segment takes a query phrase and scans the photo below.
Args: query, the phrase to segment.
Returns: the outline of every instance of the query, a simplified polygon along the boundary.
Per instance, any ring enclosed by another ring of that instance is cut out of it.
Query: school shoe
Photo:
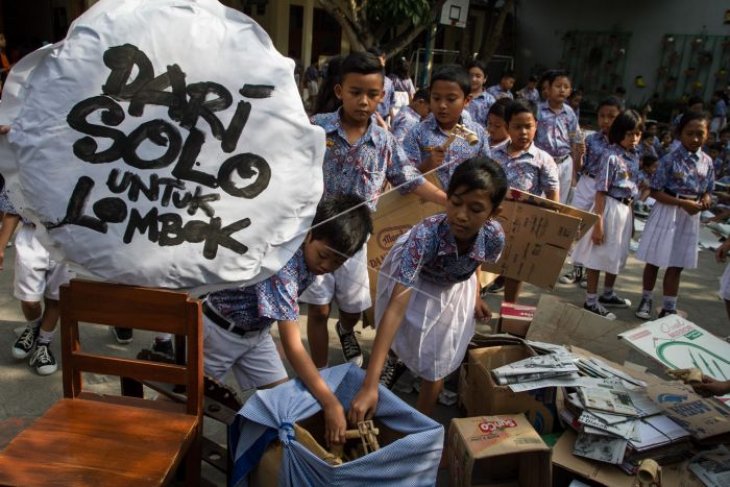
[[[594,305],[589,305],[588,303],[584,303],[584,309],[596,314],[609,320],[616,320],[616,315],[610,312],[599,303],[595,303]]]
[[[583,276],[583,267],[573,267],[573,269],[559,278],[559,282],[563,284],[574,284],[580,282]]]
[[[33,327],[28,324],[12,347],[12,355],[14,358],[19,360],[24,359],[32,352],[36,344],[36,341],[38,337],[40,327]]]
[[[174,362],[175,358],[174,354],[173,343],[171,339],[155,339],[153,343],[151,348],[152,352],[159,354],[163,358],[172,362]]]
[[[35,367],[37,373],[44,376],[52,374],[57,371],[58,367],[57,363],[50,349],[48,344],[39,344],[30,359],[29,364],[31,367]]]
[[[651,319],[652,315],[653,301],[651,298],[646,298],[642,297],[642,299],[635,313],[636,316],[641,319],[647,320]]]
[[[393,354],[389,352],[380,375],[380,379],[379,380],[380,384],[390,390],[392,389],[400,377],[406,369],[406,365]]]
[[[349,332],[343,329],[339,321],[336,323],[336,331],[340,341],[343,354],[346,361],[354,364],[361,368],[363,364],[363,357],[361,348],[353,330]]]
[[[130,344],[133,340],[133,329],[129,328],[119,327],[111,327],[111,331],[114,336],[115,340],[120,344]]]
[[[662,318],[668,315],[672,315],[677,314],[677,311],[676,310],[672,310],[662,309],[659,314],[658,317],[658,318]]]
[[[613,293],[609,296],[603,295],[599,296],[598,301],[601,305],[608,307],[623,308],[627,308],[631,306],[631,301],[628,299],[619,297],[617,294]]]

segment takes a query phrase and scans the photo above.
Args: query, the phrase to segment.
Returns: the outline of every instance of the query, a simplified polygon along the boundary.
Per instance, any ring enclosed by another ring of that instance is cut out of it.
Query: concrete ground
[[[16,434],[41,414],[54,402],[62,396],[62,377],[60,371],[48,377],[40,377],[23,361],[15,361],[9,352],[16,337],[15,329],[24,326],[19,304],[12,296],[14,248],[8,248],[5,257],[5,269],[0,272],[0,450]],[[688,318],[709,331],[723,337],[730,334],[730,328],[723,301],[718,297],[717,290],[724,265],[715,263],[713,252],[702,250],[700,254],[698,269],[685,271],[682,281],[679,308],[688,313]],[[141,348],[149,346],[152,336],[147,333],[138,333],[131,345],[118,345],[106,327],[86,326],[82,332],[82,345],[91,350],[99,350],[123,356],[134,356]],[[624,321],[628,329],[642,322],[633,316],[634,307],[640,298],[642,265],[632,255],[624,272],[618,279],[616,290],[619,294],[632,300],[632,308],[615,311],[619,319]],[[585,291],[574,285],[558,285],[552,292],[525,285],[522,301],[526,304],[536,304],[541,294],[548,293],[556,295],[567,302],[582,306]],[[86,383],[99,391],[118,391],[118,381],[114,378],[96,376],[87,378]],[[334,320],[330,320],[330,364],[342,363],[336,336],[333,330]],[[439,406],[434,418],[447,425],[450,418],[459,414],[456,407]],[[359,334],[366,353],[371,347],[374,332],[370,328]],[[224,485],[223,478],[207,468],[204,475],[214,484]],[[502,295],[488,295],[486,300],[493,310],[498,310]],[[407,401],[413,403],[416,397],[415,392],[399,394]],[[58,337],[51,348],[59,359],[60,354]],[[655,294],[655,302],[661,303],[661,282]],[[446,485],[443,470],[438,485]],[[304,337],[306,317],[300,319]],[[569,341],[569,337],[556,337],[556,341]],[[644,358],[636,356],[631,358],[640,363]],[[480,331],[488,333],[489,327],[482,327]],[[223,433],[219,431],[219,436],[223,441]]]

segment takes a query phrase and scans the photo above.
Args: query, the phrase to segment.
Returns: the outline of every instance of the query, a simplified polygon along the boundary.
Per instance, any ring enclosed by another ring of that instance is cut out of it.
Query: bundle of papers
[[[553,378],[577,378],[579,369],[574,363],[575,358],[572,354],[556,353],[552,353],[547,355],[539,355],[531,357],[494,369],[492,373],[497,383],[503,385],[535,381]]]
[[[689,464],[689,468],[707,487],[724,487],[730,484],[730,450],[722,444],[715,449],[701,453],[692,458]]]

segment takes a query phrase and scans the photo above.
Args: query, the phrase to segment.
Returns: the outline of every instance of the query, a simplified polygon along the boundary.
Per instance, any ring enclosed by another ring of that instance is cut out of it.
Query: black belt
[[[583,176],[585,176],[592,179],[595,179],[595,176],[586,172],[584,172],[580,175]]]
[[[699,196],[698,195],[686,194],[679,194],[670,190],[666,188],[663,191],[667,194],[673,197],[685,200],[695,201],[699,200]]]
[[[630,206],[632,204],[633,200],[633,198],[622,198],[611,195],[607,193],[607,197],[608,196],[628,206]]]
[[[563,162],[569,158],[570,157],[570,153],[566,155],[554,158],[554,159],[557,165]]]
[[[203,301],[203,314],[214,323],[220,327],[230,332],[243,337],[253,334],[257,334],[264,331],[260,329],[252,330],[244,330],[220,315],[205,301]]]

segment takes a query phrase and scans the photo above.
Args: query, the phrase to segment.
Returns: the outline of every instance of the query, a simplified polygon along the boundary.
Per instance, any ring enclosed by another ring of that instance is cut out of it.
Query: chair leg
[[[200,485],[201,481],[202,442],[202,426],[203,418],[201,418],[195,434],[195,438],[188,451],[185,458],[185,483],[186,487],[196,487]]]

